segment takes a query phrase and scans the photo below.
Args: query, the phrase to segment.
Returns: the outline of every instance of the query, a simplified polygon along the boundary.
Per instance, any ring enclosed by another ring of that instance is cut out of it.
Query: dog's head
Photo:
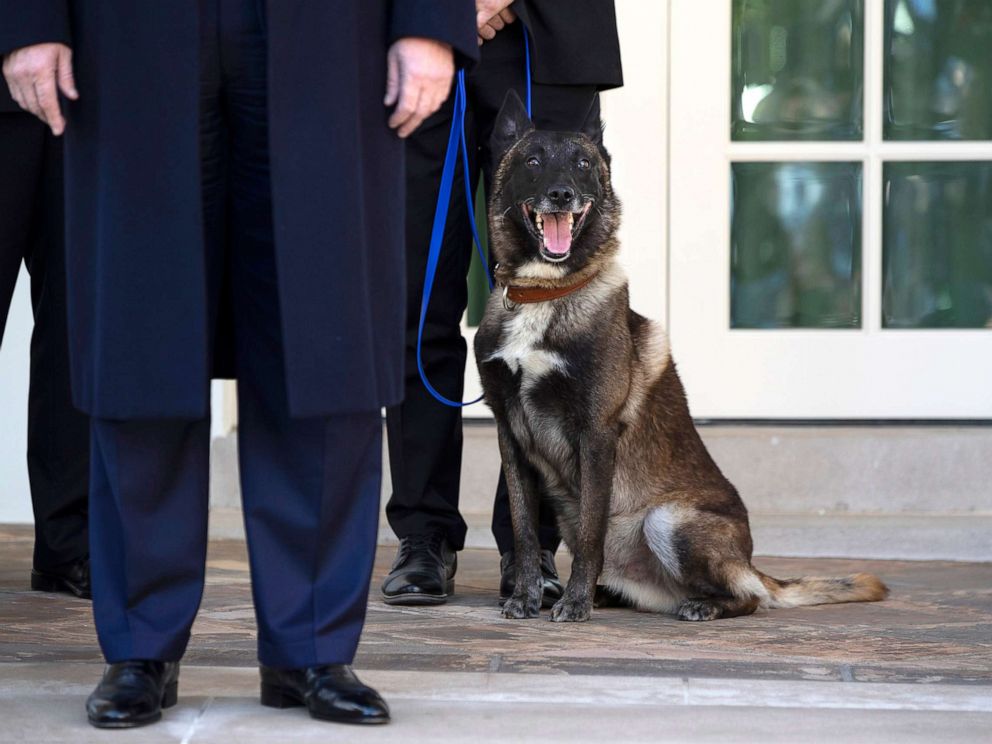
[[[529,273],[535,276],[562,276],[579,271],[616,251],[615,237],[620,209],[611,187],[608,153],[603,146],[602,130],[598,122],[584,132],[556,132],[536,130],[518,96],[511,90],[505,99],[494,126],[491,147],[498,166],[494,175],[490,206],[491,246],[495,260],[510,274]],[[540,267],[559,266],[559,271],[550,272]]]

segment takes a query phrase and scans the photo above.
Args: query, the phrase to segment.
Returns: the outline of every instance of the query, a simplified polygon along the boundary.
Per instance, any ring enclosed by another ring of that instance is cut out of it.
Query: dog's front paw
[[[540,613],[541,600],[541,596],[533,597],[526,593],[517,594],[515,592],[503,605],[501,613],[502,617],[508,619],[525,619],[538,617]]]
[[[554,622],[582,622],[590,619],[592,611],[592,604],[591,600],[570,598],[566,596],[561,599],[553,606],[551,611],[550,620]]]

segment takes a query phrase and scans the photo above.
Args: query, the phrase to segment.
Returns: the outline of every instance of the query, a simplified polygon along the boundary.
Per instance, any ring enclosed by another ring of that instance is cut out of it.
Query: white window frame
[[[680,366],[694,416],[715,419],[992,419],[992,333],[983,329],[882,329],[882,168],[885,161],[992,160],[991,142],[883,142],[882,137],[883,110],[884,0],[865,0],[865,138],[859,142],[732,142],[730,137],[731,43],[731,1],[671,0],[670,168],[669,318],[674,357]],[[730,329],[730,164],[751,161],[856,161],[863,165],[862,327],[858,329],[798,329],[762,330]]]

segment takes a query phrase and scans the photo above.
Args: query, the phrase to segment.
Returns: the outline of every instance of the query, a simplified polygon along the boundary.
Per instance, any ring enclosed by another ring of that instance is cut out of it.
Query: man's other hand
[[[58,96],[59,89],[68,98],[75,100],[79,97],[75,85],[72,66],[72,50],[62,43],[44,43],[21,48],[7,54],[3,62],[3,73],[15,102],[22,108],[38,117],[48,125],[54,135],[59,136],[65,131],[65,121],[60,108]]]
[[[478,42],[480,46],[486,41],[492,40],[498,32],[516,20],[516,16],[509,7],[514,0],[476,0]]]
[[[407,37],[396,40],[389,49],[387,59],[387,87],[384,102],[386,106],[397,105],[387,123],[404,139],[413,133],[428,116],[438,110],[449,94],[454,74],[454,62],[452,49],[448,44],[431,39],[416,37]]]

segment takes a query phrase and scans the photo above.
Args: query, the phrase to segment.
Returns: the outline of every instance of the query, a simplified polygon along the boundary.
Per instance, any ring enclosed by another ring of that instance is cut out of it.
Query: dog
[[[597,581],[641,610],[675,614],[682,621],[703,621],[746,615],[763,608],[882,600],[889,590],[877,577],[863,573],[841,578],[774,579],[751,565],[752,544],[746,507],[707,451],[694,426],[663,328],[629,308],[628,282],[617,260],[620,204],[611,187],[610,162],[599,126],[575,133],[536,131],[518,97],[512,91],[505,99],[492,135],[495,169],[488,211],[496,284],[473,342],[485,400],[493,411],[510,499],[516,554],[515,591],[502,607],[504,618],[537,618],[543,598],[537,533],[539,494],[546,494],[553,505],[563,539],[573,556],[572,572],[562,598],[550,609],[552,622],[589,620]]]

